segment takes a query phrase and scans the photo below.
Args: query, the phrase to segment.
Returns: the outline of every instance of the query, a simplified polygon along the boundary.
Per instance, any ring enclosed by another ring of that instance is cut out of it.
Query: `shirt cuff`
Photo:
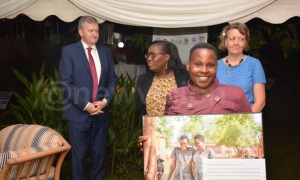
[[[108,106],[108,102],[106,98],[103,98],[103,102],[104,100],[107,104],[105,105]]]
[[[90,103],[89,101],[83,110],[84,112]]]

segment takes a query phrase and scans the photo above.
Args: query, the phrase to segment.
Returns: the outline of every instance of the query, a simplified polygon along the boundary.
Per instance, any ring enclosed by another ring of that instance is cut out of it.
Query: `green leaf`
[[[12,70],[15,75],[18,79],[19,80],[20,80],[22,84],[26,86],[27,89],[29,89],[29,83],[27,79],[21,74],[16,70],[13,68],[12,69]]]

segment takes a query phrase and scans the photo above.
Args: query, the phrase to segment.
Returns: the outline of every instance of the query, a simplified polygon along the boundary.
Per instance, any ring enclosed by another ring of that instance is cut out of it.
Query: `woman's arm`
[[[138,141],[138,148],[139,148],[142,153],[143,151],[143,144],[146,140],[147,142],[148,136],[139,136]]]
[[[208,156],[208,159],[216,159],[216,155],[213,149],[210,149]]]
[[[254,103],[251,108],[252,108],[252,112],[261,112],[265,105],[266,98],[265,91],[265,84],[261,83],[256,83],[258,84],[254,84],[253,88],[254,92]]]
[[[192,174],[194,178],[195,176],[195,166],[194,162],[192,162],[191,168],[192,170]]]
[[[170,180],[174,171],[174,170],[176,166],[176,161],[175,157],[172,157],[172,161],[170,167],[169,174],[167,180]]]

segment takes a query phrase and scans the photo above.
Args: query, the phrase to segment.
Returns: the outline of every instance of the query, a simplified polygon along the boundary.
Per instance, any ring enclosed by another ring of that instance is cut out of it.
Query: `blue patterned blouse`
[[[239,87],[243,89],[249,102],[250,102],[251,106],[254,104],[254,98],[253,85],[256,84],[261,83],[265,84],[266,82],[265,74],[262,66],[259,60],[250,56],[247,56],[239,65],[235,66],[229,66],[221,59],[218,60],[218,66],[217,77],[220,83],[223,84],[234,85]]]

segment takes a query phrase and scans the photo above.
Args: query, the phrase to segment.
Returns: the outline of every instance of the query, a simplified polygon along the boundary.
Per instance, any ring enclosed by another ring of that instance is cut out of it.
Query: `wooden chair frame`
[[[28,173],[27,171],[26,180],[33,177],[31,176],[30,178],[30,173],[33,166],[36,161],[41,160],[38,170],[37,174],[35,175],[36,179],[37,180],[38,180],[41,174],[42,165],[46,158],[50,156],[50,161],[48,165],[47,166],[45,174],[45,180],[48,180],[48,177],[50,169],[54,162],[56,156],[59,156],[57,160],[54,172],[54,180],[59,180],[60,178],[60,173],[61,169],[64,159],[71,148],[70,144],[62,137],[59,133],[55,132],[60,139],[62,143],[62,146],[48,150],[47,150],[33,154],[22,156],[15,158],[8,159],[5,165],[0,173],[0,178],[1,180],[5,180],[9,172],[14,165],[18,165],[18,171],[17,175],[16,180],[20,180],[20,176],[25,164],[26,163],[30,162],[30,167]]]

